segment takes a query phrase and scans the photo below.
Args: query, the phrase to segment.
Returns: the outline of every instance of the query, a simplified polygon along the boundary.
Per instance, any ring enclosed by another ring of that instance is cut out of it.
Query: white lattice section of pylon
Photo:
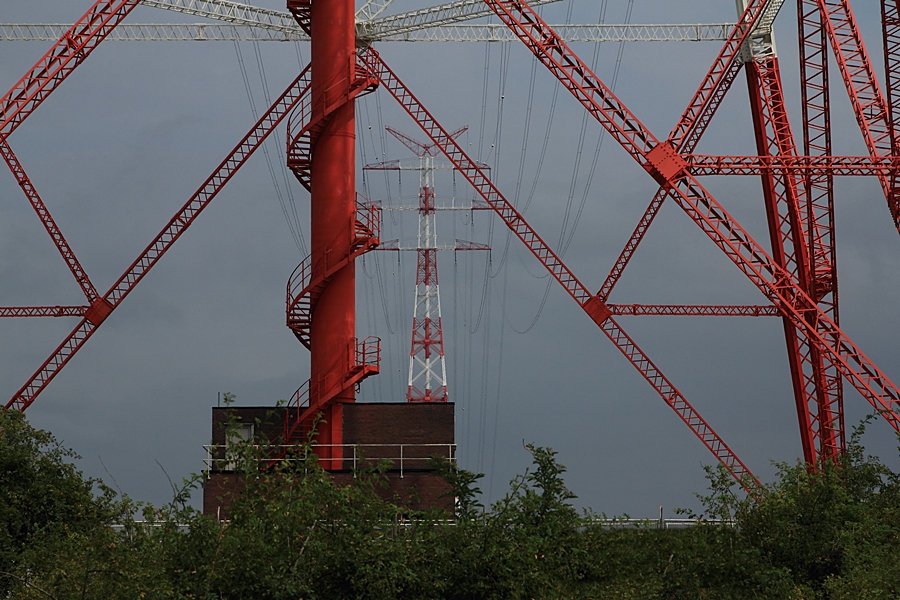
[[[455,240],[451,245],[439,243],[436,227],[436,211],[449,209],[435,204],[434,171],[444,167],[435,163],[435,157],[440,151],[435,145],[421,143],[389,127],[386,129],[418,157],[418,164],[414,167],[401,165],[400,161],[391,161],[366,165],[365,170],[415,170],[419,172],[418,227],[415,247],[405,245],[398,240],[383,243],[378,249],[398,251],[403,250],[414,250],[417,254],[417,261],[414,308],[408,376],[407,401],[412,402],[447,402],[449,398],[447,388],[447,377],[442,330],[440,295],[438,280],[437,252],[444,249],[463,250],[488,250],[488,246]],[[462,134],[467,128],[463,127],[451,134],[454,138]],[[473,205],[468,209],[479,210],[485,207]]]
[[[420,174],[421,183],[419,197],[416,283],[408,382],[407,401],[412,402],[448,401],[447,382],[442,330],[440,296],[437,267],[437,242],[434,203],[432,156],[420,156],[422,167]]]

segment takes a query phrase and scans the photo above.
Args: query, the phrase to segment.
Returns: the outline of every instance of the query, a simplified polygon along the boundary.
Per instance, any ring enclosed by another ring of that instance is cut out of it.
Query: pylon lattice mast
[[[448,402],[447,378],[444,348],[437,260],[438,244],[436,224],[434,177],[434,157],[440,150],[435,146],[420,143],[389,127],[388,131],[419,158],[419,194],[418,198],[417,263],[407,393],[407,402]],[[464,132],[465,128],[453,133],[454,137]]]
[[[417,236],[415,246],[404,246],[400,239],[384,242],[376,249],[396,251],[415,251],[417,255],[414,304],[407,386],[407,402],[448,402],[446,359],[445,359],[438,273],[437,252],[445,250],[461,251],[490,250],[489,246],[468,241],[455,240],[451,243],[441,243],[437,234],[436,212],[450,210],[491,210],[487,204],[473,202],[468,206],[442,206],[437,204],[434,183],[434,171],[441,169],[454,169],[452,165],[436,163],[435,158],[441,151],[435,144],[424,144],[388,126],[387,131],[407,147],[418,158],[414,167],[399,160],[392,160],[365,165],[364,170],[398,171],[409,170],[419,172],[419,190],[417,206]],[[455,139],[469,128],[462,127],[449,135]],[[403,206],[392,206],[387,210],[408,210]]]
[[[447,380],[438,276],[434,181],[433,156],[424,153],[420,158],[420,180],[417,247],[417,261],[412,336],[408,374],[407,402],[448,401]]]

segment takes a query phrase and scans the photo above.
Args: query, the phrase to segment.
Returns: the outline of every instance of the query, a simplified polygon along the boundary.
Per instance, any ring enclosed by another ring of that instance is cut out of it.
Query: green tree
[[[32,427],[20,412],[0,408],[0,596],[6,597],[13,588],[29,587],[28,573],[41,569],[46,562],[48,548],[54,548],[67,538],[92,538],[103,524],[112,522],[117,516],[118,508],[114,503],[114,492],[97,480],[84,478],[71,461],[80,458],[71,450],[63,448],[51,434]]]
[[[708,468],[709,492],[698,496],[704,508],[698,525],[685,531],[659,529],[653,520],[635,529],[616,529],[573,507],[574,495],[563,482],[566,470],[552,449],[526,445],[533,466],[511,481],[508,493],[488,507],[481,504],[480,477],[443,460],[431,463],[450,486],[454,511],[415,512],[397,502],[384,501],[379,493],[386,482],[387,463],[372,464],[356,473],[353,485],[340,485],[319,466],[308,445],[298,447],[283,460],[272,462],[274,448],[238,442],[231,461],[242,468],[246,483],[223,523],[201,514],[188,503],[203,479],[193,475],[176,488],[171,502],[159,507],[136,503],[83,476],[70,462],[76,457],[45,432],[31,428],[19,413],[1,412],[0,419],[1,501],[2,530],[0,596],[21,599],[264,599],[464,599],[649,598],[796,599],[892,598],[900,596],[900,477],[863,450],[860,439],[866,423],[855,431],[843,460],[811,470],[804,465],[780,466],[779,478],[754,499],[742,496],[728,472]],[[735,520],[735,527],[716,524],[722,518]]]

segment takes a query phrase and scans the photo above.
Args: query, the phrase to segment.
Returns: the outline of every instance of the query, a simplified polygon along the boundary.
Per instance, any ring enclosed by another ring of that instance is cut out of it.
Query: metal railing
[[[326,450],[325,454],[334,454],[336,449],[341,449],[340,456],[330,456],[326,460],[352,461],[352,469],[356,478],[356,472],[360,466],[372,464],[385,460],[393,463],[388,471],[399,471],[400,478],[404,477],[405,471],[411,468],[424,466],[433,456],[445,458],[450,462],[456,462],[456,444],[313,444],[302,446],[289,445],[251,446],[254,450],[262,450],[280,458],[260,458],[260,465],[283,461],[306,461],[310,452],[318,454],[316,450]],[[235,445],[203,445],[206,452],[205,464],[207,472],[224,471],[234,471],[221,467],[238,464],[241,460],[227,453]],[[303,454],[290,454],[289,449],[303,449]]]
[[[678,530],[689,529],[701,525],[723,526],[734,527],[736,522],[732,520],[708,519],[670,518],[635,519],[631,518],[596,518],[588,520],[587,525],[592,526],[600,526],[605,529],[614,530],[654,529],[667,530]]]
[[[287,286],[286,302],[289,311],[298,300],[300,294],[311,285],[314,273],[320,277],[326,277],[330,270],[349,258],[347,254],[338,254],[328,250],[313,264],[311,254],[304,258],[291,274]],[[380,238],[381,222],[380,209],[373,203],[357,192],[356,210],[352,218],[355,232],[357,223],[371,233],[371,237]],[[337,246],[342,234],[338,234],[327,247],[331,248]],[[350,239],[351,246],[362,242],[361,240]],[[352,254],[353,248],[349,250]]]
[[[380,368],[381,338],[374,336],[370,336],[360,341],[357,341],[355,347],[355,361],[350,365],[354,368],[371,367]]]
[[[357,192],[356,209],[356,220],[366,231],[371,232],[371,236],[375,238],[380,238],[381,226],[381,211],[380,207],[361,194]]]
[[[355,338],[351,340],[347,357],[349,370],[367,367],[380,367],[381,339],[375,336],[370,336],[362,340]],[[287,404],[287,409],[303,409],[309,406],[311,392],[321,393],[324,388],[321,382],[325,378],[320,377],[316,384],[312,384],[310,380],[305,381],[292,395]]]

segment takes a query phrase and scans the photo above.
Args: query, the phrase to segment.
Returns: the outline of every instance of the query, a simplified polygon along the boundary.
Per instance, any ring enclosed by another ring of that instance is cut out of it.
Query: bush
[[[900,478],[874,457],[865,456],[860,441],[865,422],[856,430],[844,458],[811,471],[806,465],[780,465],[779,478],[753,499],[738,493],[734,480],[723,469],[707,469],[710,491],[701,497],[703,517],[735,519],[735,527],[706,522],[687,530],[612,530],[571,506],[575,496],[564,484],[565,470],[552,449],[528,445],[533,467],[512,480],[508,494],[487,508],[480,503],[479,475],[444,461],[434,461],[435,473],[451,484],[456,513],[418,512],[381,499],[377,491],[386,482],[384,464],[359,472],[354,486],[340,486],[311,459],[280,461],[277,468],[260,470],[268,451],[248,445],[237,450],[247,483],[224,523],[205,516],[187,505],[202,476],[185,480],[169,504],[156,508],[119,497],[97,480],[85,479],[70,462],[76,455],[60,446],[50,434],[31,428],[19,412],[0,413],[0,517],[0,598],[75,598],[364,599],[687,598],[892,598],[900,596]],[[309,449],[299,448],[296,459]]]

